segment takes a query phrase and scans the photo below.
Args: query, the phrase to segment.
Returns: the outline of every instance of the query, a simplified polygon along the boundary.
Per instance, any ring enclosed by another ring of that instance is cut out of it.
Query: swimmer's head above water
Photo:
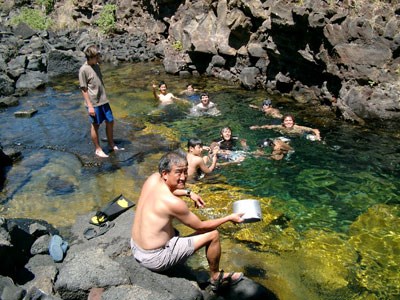
[[[262,107],[267,106],[271,106],[272,105],[272,101],[269,99],[265,99],[262,103]]]
[[[274,142],[273,139],[267,138],[262,140],[257,143],[258,147],[264,148],[268,147],[272,147],[274,146]]]

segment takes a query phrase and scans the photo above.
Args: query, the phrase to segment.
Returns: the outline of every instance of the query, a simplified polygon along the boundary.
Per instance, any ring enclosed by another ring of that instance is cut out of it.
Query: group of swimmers
[[[204,92],[198,94],[198,90],[194,88],[192,84],[187,84],[186,89],[179,94],[185,97],[183,99],[175,96],[171,93],[167,91],[167,87],[166,83],[162,81],[158,86],[158,93],[157,90],[157,84],[153,83],[153,95],[155,99],[159,101],[161,106],[172,104],[175,100],[189,102],[193,104],[190,113],[193,116],[207,115],[218,116],[220,113],[215,103],[210,100],[208,93]]]
[[[220,132],[220,138],[213,140],[210,146],[204,146],[201,140],[197,138],[190,138],[187,145],[188,152],[187,157],[189,165],[188,170],[188,177],[194,179],[203,177],[204,175],[212,172],[218,165],[222,165],[233,162],[238,163],[243,161],[249,148],[245,140],[233,135],[231,127],[223,127]],[[265,99],[260,106],[250,104],[249,107],[257,109],[263,112],[267,117],[278,118],[282,120],[281,124],[275,125],[271,124],[250,126],[250,130],[261,129],[272,129],[277,131],[284,135],[301,135],[310,140],[321,140],[320,130],[296,124],[294,116],[290,114],[284,115],[278,109],[273,107],[271,99]],[[289,145],[290,139],[283,136],[272,139],[264,139],[258,143],[259,148],[251,154],[257,157],[265,156],[265,152],[262,148],[270,147],[272,151],[268,158],[275,160],[280,160],[289,154],[294,152],[293,148]],[[191,114],[209,112],[216,108],[215,103],[211,102],[207,93],[203,93],[197,94],[198,90],[194,88],[192,84],[188,84],[185,90],[180,93],[193,103]],[[159,91],[157,94],[157,85],[153,84],[153,94],[155,98],[160,101],[162,105],[172,104],[174,100],[183,100],[168,92],[165,82],[161,82],[158,87]],[[208,155],[202,156],[203,151],[208,151]]]

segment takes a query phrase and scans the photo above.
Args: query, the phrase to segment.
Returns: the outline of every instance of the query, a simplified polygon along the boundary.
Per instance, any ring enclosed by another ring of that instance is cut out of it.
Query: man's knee
[[[194,236],[194,240],[195,246],[196,251],[201,248],[205,246],[209,245],[213,243],[218,243],[219,241],[219,232],[216,230],[214,230],[212,231],[197,235]]]
[[[208,233],[210,233],[210,239],[213,240],[219,240],[219,232],[218,230],[214,230]]]

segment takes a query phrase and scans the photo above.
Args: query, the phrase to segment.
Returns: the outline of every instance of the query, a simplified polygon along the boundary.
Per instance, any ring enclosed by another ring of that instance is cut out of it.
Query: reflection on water
[[[375,123],[363,128],[337,121],[330,113],[296,104],[286,98],[274,98],[274,105],[284,113],[294,113],[299,124],[319,128],[324,142],[313,142],[300,137],[291,137],[291,145],[296,151],[287,159],[275,161],[247,154],[244,162],[221,167],[213,174],[190,187],[206,200],[207,208],[194,211],[204,218],[218,217],[231,212],[233,202],[240,199],[258,199],[262,205],[263,222],[239,225],[225,224],[221,229],[223,237],[223,254],[221,266],[227,269],[242,270],[250,277],[269,287],[282,299],[398,299],[400,295],[400,245],[399,180],[400,170],[399,125]],[[24,144],[23,158],[8,171],[6,185],[0,196],[2,216],[42,218],[59,227],[68,226],[74,222],[76,216],[97,209],[121,193],[133,200],[137,199],[142,184],[146,177],[157,169],[157,163],[163,152],[145,153],[143,160],[126,162],[112,161],[106,168],[84,167],[76,156],[64,150],[90,144],[86,118],[76,78],[66,78],[43,91],[31,94],[22,101],[22,107],[39,106],[38,116],[45,114],[46,118],[14,119],[11,110],[1,113],[0,135],[4,146],[20,143]],[[207,143],[219,137],[219,129],[230,125],[234,134],[246,140],[252,152],[260,139],[281,136],[277,132],[266,130],[250,131],[249,126],[275,122],[247,106],[251,104],[259,104],[265,97],[264,91],[245,91],[234,85],[211,78],[198,77],[189,79],[198,90],[209,92],[211,101],[216,103],[222,115],[216,117],[210,116],[194,117],[188,116],[192,104],[184,102],[161,109],[151,94],[151,81],[166,81],[170,91],[175,94],[184,89],[189,80],[164,74],[162,66],[155,64],[135,64],[116,68],[104,67],[103,71],[107,90],[117,122],[133,123],[138,130],[127,137],[135,145],[138,136],[148,136],[147,143],[158,144],[157,134],[186,148],[187,138],[198,137]],[[189,263],[195,268],[206,268],[204,253],[198,253]],[[55,137],[60,135],[67,136],[70,144],[46,147]]]

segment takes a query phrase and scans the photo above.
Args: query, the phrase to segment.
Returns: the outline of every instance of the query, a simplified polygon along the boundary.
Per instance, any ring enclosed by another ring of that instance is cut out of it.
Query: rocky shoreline
[[[82,49],[89,43],[100,44],[106,61],[113,63],[143,61],[162,59],[167,72],[183,76],[199,75],[214,76],[237,83],[248,89],[263,88],[269,93],[290,96],[299,102],[312,106],[327,106],[344,119],[362,124],[369,119],[397,119],[400,115],[399,55],[400,51],[400,4],[391,5],[390,1],[338,1],[330,3],[321,0],[296,2],[278,1],[253,1],[249,3],[234,1],[163,1],[162,5],[155,0],[143,5],[129,1],[117,1],[115,33],[107,36],[99,34],[95,24],[104,5],[98,1],[81,1],[69,8],[69,15],[65,15],[65,1],[57,1],[51,16],[59,19],[70,18],[78,29],[52,31],[48,30],[37,31],[31,29],[23,23],[14,28],[5,26],[10,17],[18,13],[24,5],[35,8],[34,1],[15,1],[11,11],[2,10],[0,61],[0,107],[7,107],[12,100],[9,96],[17,96],[26,89],[39,88],[52,78],[66,73],[76,73],[83,60]]]
[[[89,228],[100,229],[88,223],[93,213],[79,217],[64,239],[68,241],[69,247],[64,258],[61,262],[55,262],[49,254],[49,244],[51,236],[60,234],[58,230],[43,220],[19,219],[0,219],[0,255],[2,262],[0,269],[0,298],[4,300],[53,299],[75,300],[98,299],[134,299],[187,300],[258,299],[262,300],[277,299],[274,294],[264,287],[247,278],[231,288],[222,290],[214,294],[209,287],[207,272],[194,271],[187,266],[180,266],[164,274],[154,273],[142,267],[133,259],[129,245],[130,230],[134,214],[132,208],[112,221],[115,225],[102,235],[89,239],[85,239],[84,232]]]

